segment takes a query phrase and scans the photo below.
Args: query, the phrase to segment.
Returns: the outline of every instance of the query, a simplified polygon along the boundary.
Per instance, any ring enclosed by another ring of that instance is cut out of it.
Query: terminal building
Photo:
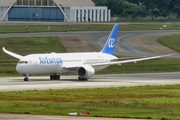
[[[103,22],[110,21],[111,11],[105,6],[95,6],[94,2],[91,0],[0,0],[0,21],[36,21],[57,22]]]

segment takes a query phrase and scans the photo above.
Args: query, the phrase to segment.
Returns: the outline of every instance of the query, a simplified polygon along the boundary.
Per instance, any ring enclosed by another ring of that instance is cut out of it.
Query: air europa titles
[[[39,58],[40,64],[57,64],[57,65],[61,63],[62,63],[62,59],[60,58],[52,58],[44,57],[46,58],[40,57]]]

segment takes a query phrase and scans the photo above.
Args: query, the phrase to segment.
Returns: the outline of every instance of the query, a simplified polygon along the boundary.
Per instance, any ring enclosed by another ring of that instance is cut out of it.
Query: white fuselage
[[[91,64],[98,63],[102,63],[109,62],[112,60],[117,58],[115,56],[98,52],[97,53],[91,52],[93,53],[60,53],[42,54],[33,54],[25,56],[19,61],[16,67],[17,72],[18,72],[23,75],[23,74],[27,74],[31,75],[36,74],[47,74],[66,73],[76,73],[77,71],[77,67],[72,68],[74,67],[72,66],[80,66],[87,65],[91,66]],[[107,67],[107,65],[105,66],[92,66],[96,72],[103,69]],[[70,66],[71,68],[72,69],[67,69],[67,66]],[[65,65],[66,67],[64,67]]]

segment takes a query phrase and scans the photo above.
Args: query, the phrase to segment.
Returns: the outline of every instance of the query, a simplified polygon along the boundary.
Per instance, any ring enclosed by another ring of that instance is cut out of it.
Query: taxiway
[[[47,76],[29,77],[30,81],[26,82],[24,82],[23,77],[8,77],[0,78],[0,91],[11,91],[28,90],[32,90],[37,89],[35,90],[55,89],[63,89],[82,88],[92,88],[111,87],[130,86],[150,85],[157,85],[176,84],[180,84],[180,72],[173,72],[171,73],[147,73],[127,74],[113,74],[99,75],[95,75],[90,79],[87,81],[78,81],[77,79],[77,75],[63,76],[61,76],[61,80],[49,80],[49,76]]]
[[[180,30],[151,30],[149,31],[118,31],[115,49],[114,52],[115,55],[122,56],[133,56],[137,57],[148,56],[152,56],[166,54],[171,54],[177,52],[172,50],[171,50],[156,42],[156,43],[150,42],[152,41],[156,41],[157,38],[163,36],[176,34],[180,34]],[[102,49],[110,33],[110,31],[99,31],[101,32],[95,31],[89,31],[87,32],[59,32],[39,33],[16,33],[0,34],[0,37],[32,37],[51,36],[76,36],[80,37],[83,41],[89,45],[88,43],[92,43],[99,47],[92,48],[93,50],[98,52],[99,51]],[[146,39],[140,38],[145,36],[152,37],[156,36],[153,39],[153,40]],[[180,58],[179,54],[174,56],[170,58]],[[160,53],[158,53],[159,49],[162,49]],[[143,44],[142,39],[145,41]],[[152,49],[152,48],[156,48],[157,49]]]

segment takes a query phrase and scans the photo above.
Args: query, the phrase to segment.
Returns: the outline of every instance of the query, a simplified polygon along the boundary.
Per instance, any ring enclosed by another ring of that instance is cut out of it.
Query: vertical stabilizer
[[[112,55],[113,53],[114,48],[116,40],[116,37],[118,29],[119,24],[115,24],[114,27],[111,32],[106,42],[106,43],[101,52],[103,53],[110,54]]]

